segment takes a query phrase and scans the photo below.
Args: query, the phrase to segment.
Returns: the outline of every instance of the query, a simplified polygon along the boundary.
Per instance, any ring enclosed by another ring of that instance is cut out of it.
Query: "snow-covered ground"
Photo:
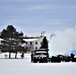
[[[4,59],[4,54],[0,54],[0,75],[76,75],[76,63],[72,62],[74,63],[70,62],[66,63],[65,62],[57,63],[31,63],[30,60],[30,54],[25,54],[25,58],[23,59]],[[14,54],[12,54],[12,57],[14,57]],[[19,56],[21,55],[19,53],[18,56],[20,58]]]

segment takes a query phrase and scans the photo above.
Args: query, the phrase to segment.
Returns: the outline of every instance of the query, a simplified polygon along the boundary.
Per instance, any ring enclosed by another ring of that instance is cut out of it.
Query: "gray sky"
[[[63,30],[67,28],[74,28],[76,24],[76,0],[0,0],[0,31],[4,28],[6,28],[6,26],[11,24],[17,28],[17,30],[22,31],[23,31],[25,35],[34,34],[41,33],[41,31],[45,31],[50,33],[53,32],[57,31],[58,30]]]
[[[48,36],[49,36],[53,33],[57,34],[51,39],[50,47],[51,45],[50,51],[51,51],[50,53],[56,54],[61,53],[65,53],[72,50],[76,49],[76,0],[0,0],[0,31],[1,31],[5,28],[6,28],[7,25],[13,25],[16,29],[17,27],[17,31],[21,31],[26,35],[41,35],[39,34],[43,31],[46,31],[47,35]]]

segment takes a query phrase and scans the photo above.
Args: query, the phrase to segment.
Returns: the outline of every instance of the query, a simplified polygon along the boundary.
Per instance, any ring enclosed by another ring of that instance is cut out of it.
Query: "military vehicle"
[[[49,55],[48,50],[49,49],[37,49],[33,51],[32,50],[31,57],[31,62],[37,63],[37,62],[41,63],[42,62],[48,62]]]

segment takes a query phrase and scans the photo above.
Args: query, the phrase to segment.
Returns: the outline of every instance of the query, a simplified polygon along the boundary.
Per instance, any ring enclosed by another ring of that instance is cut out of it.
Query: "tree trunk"
[[[17,57],[17,51],[15,54],[15,60]]]
[[[11,57],[11,52],[9,52],[9,60]]]

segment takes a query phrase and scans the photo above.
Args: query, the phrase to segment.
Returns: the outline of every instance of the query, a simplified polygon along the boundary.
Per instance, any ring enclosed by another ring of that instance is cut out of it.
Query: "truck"
[[[44,62],[48,62],[49,55],[48,50],[49,49],[37,49],[33,51],[32,50],[31,57],[31,62],[35,63],[40,62],[38,63]]]

